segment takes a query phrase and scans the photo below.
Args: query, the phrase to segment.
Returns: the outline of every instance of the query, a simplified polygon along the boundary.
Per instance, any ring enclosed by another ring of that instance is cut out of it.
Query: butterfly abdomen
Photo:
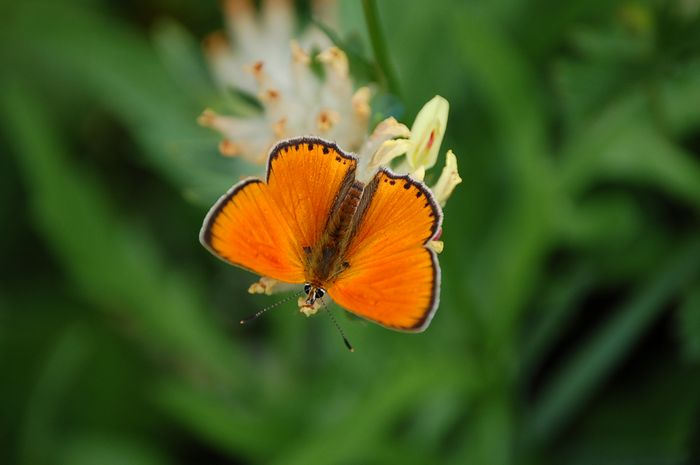
[[[363,189],[363,185],[356,181],[353,184],[346,195],[344,200],[341,202],[340,207],[334,216],[335,221],[330,226],[328,233],[334,241],[340,241],[347,236],[348,231],[353,217],[358,207]]]
[[[310,273],[319,284],[325,283],[345,267],[343,261],[342,254],[347,245],[348,239],[353,217],[358,208],[364,187],[360,181],[354,181],[344,194],[342,198],[338,200],[329,218],[326,229],[321,239],[312,252],[309,267]]]

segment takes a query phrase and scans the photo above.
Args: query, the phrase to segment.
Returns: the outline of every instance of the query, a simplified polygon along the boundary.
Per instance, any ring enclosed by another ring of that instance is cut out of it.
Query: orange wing
[[[442,212],[429,190],[421,183],[406,176],[398,176],[382,168],[366,187],[358,210],[355,228],[345,259],[349,265],[327,289],[328,293],[338,304],[358,315],[392,329],[407,331],[422,331],[427,327],[438,305],[440,285],[440,270],[436,254],[425,246],[435,235],[441,225]]]
[[[271,152],[268,160],[267,183],[257,179],[247,179],[237,184],[216,202],[206,217],[200,233],[200,242],[215,255],[224,260],[264,276],[291,283],[302,283],[307,260],[304,249],[317,243],[323,232],[329,213],[342,186],[353,180],[356,167],[356,159],[342,152],[335,144],[320,139],[307,137],[291,139],[280,143]]]

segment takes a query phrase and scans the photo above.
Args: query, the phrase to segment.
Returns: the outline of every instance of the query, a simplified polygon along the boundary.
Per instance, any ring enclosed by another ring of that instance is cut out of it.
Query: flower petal
[[[444,242],[439,240],[433,240],[429,242],[428,242],[427,246],[431,249],[438,254],[440,254],[444,249]]]
[[[410,173],[413,178],[420,181],[423,181],[425,176],[425,171],[426,171],[424,166],[419,166],[416,170]]]
[[[254,294],[262,294],[271,295],[275,286],[280,283],[277,280],[263,276],[256,282],[250,285],[247,293]]]
[[[225,0],[223,4],[224,8],[228,31],[237,47],[244,56],[250,56],[255,53],[256,47],[260,40],[261,34],[258,24],[255,17],[255,9],[251,0]]]
[[[369,168],[376,168],[380,166],[387,166],[395,158],[407,152],[411,146],[409,141],[405,139],[392,139],[384,142],[374,154],[369,164]]]
[[[316,299],[313,304],[306,303],[306,297],[302,296],[298,298],[298,304],[300,312],[304,314],[305,316],[309,317],[317,313],[321,307],[322,303],[321,299]]]
[[[375,153],[384,142],[396,138],[406,138],[410,137],[410,131],[406,126],[400,123],[393,117],[389,117],[378,124],[362,148],[358,156],[360,160],[364,159],[368,160],[372,158]]]
[[[328,48],[317,55],[317,59],[326,66],[326,70],[333,72],[337,77],[344,78],[348,77],[349,73],[349,67],[347,55],[338,47],[333,46]]]
[[[396,138],[408,138],[411,134],[410,130],[403,124],[398,122],[394,117],[388,117],[377,125],[370,138],[375,140],[379,138],[386,140]]]
[[[286,292],[297,289],[300,286],[282,282],[268,277],[263,276],[256,282],[251,285],[247,291],[251,294],[261,294],[270,295],[282,292]]]
[[[340,119],[340,114],[336,111],[327,109],[323,109],[318,113],[317,120],[317,129],[320,134],[325,134],[337,124]]]
[[[244,70],[245,66],[241,58],[229,44],[228,39],[223,31],[217,31],[207,36],[203,41],[203,46],[205,55],[217,84],[222,90],[228,87],[236,87],[250,93],[254,92],[256,88],[255,82],[251,75]]]
[[[370,89],[366,85],[356,90],[352,97],[351,102],[353,109],[353,113],[356,120],[362,123],[366,123],[368,121],[371,114],[371,108],[369,104],[370,96]]]
[[[295,21],[293,3],[289,0],[265,0],[262,5],[262,29],[268,36],[268,40],[276,44],[277,50],[282,50],[287,44],[293,36]]]
[[[239,155],[242,153],[242,149],[232,141],[228,139],[224,138],[219,143],[218,148],[221,155],[228,157],[234,157]]]
[[[384,143],[397,137],[410,137],[410,130],[404,125],[400,123],[393,117],[389,117],[378,124],[367,140],[366,140],[357,154],[359,162],[357,173],[358,180],[365,182],[369,181],[379,165],[374,164],[375,155],[382,145]]]
[[[210,109],[206,109],[197,119],[199,124],[216,130],[235,145],[236,154],[255,164],[261,164],[265,162],[267,153],[274,139],[274,131],[265,118],[259,117],[243,118],[219,115]],[[224,146],[223,150],[227,155],[234,150]]]
[[[462,180],[458,173],[457,160],[452,150],[448,150],[446,157],[446,163],[436,184],[431,189],[436,199],[441,206],[444,206],[456,186],[462,182]]]
[[[418,114],[411,129],[412,150],[407,153],[407,158],[412,170],[416,170],[420,165],[428,169],[435,165],[444,134],[447,123],[449,110],[449,104],[446,99],[440,96],[436,96],[423,106]]]

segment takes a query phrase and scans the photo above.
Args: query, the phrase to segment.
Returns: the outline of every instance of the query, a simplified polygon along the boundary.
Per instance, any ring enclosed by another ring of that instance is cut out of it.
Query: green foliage
[[[347,48],[359,80],[378,79],[394,89],[380,88],[374,112],[412,116],[434,93],[446,97],[452,106],[444,146],[455,150],[463,180],[445,209],[442,304],[430,329],[419,336],[394,333],[356,319],[340,319],[357,352],[349,354],[325,317],[303,320],[289,303],[244,329],[236,321],[272,301],[245,293],[253,276],[213,260],[196,241],[207,206],[253,167],[217,155],[217,136],[195,124],[204,107],[241,114],[257,111],[240,94],[221,95],[212,83],[198,44],[203,32],[218,29],[222,22],[215,2],[30,1],[1,4],[0,53],[0,210],[2,214],[0,301],[0,463],[57,464],[274,463],[284,464],[425,463],[484,464],[697,463],[700,393],[700,5],[694,1],[648,2],[555,1],[434,2],[412,5],[396,0],[364,3],[372,17],[367,32],[360,2],[343,2],[340,28],[322,24],[335,43]]]

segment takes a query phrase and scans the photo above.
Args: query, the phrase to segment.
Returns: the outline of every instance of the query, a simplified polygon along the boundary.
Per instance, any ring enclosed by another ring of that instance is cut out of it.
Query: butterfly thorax
[[[342,188],[331,210],[325,230],[317,244],[307,249],[308,259],[306,272],[308,281],[320,287],[327,287],[343,271],[351,265],[344,258],[345,252],[349,244],[354,223],[353,219],[358,209],[364,188],[364,184],[358,181],[353,181]]]

